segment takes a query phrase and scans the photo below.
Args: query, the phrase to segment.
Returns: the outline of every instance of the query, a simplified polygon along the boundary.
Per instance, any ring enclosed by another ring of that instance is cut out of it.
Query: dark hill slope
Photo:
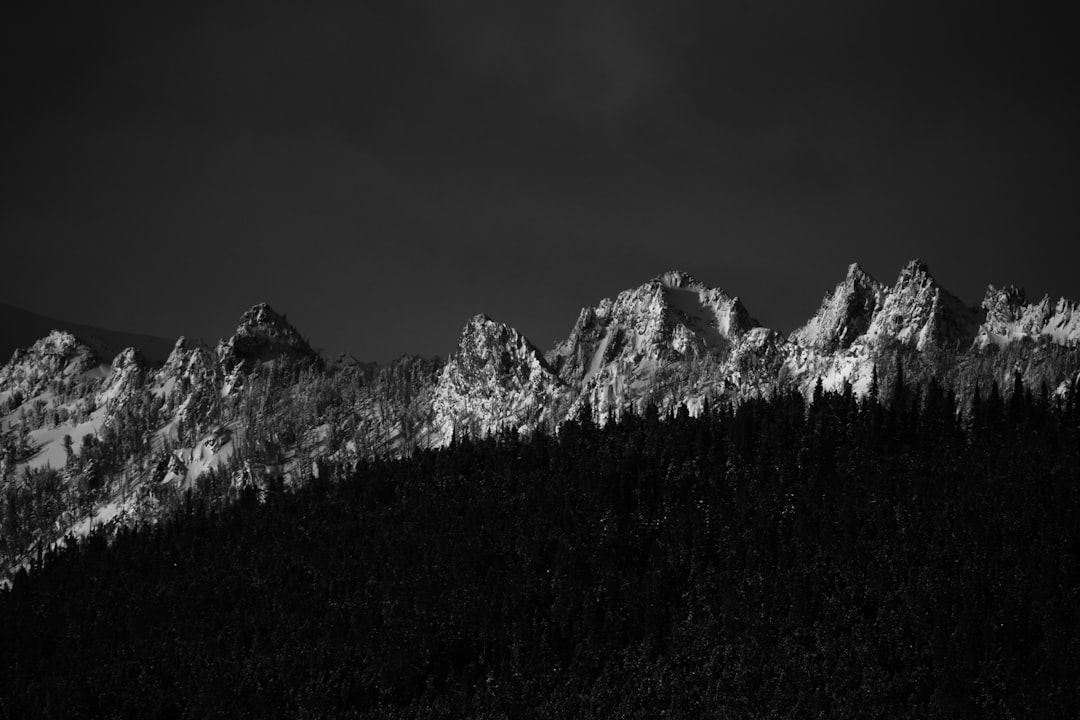
[[[663,421],[653,409],[598,428],[589,420],[565,424],[556,440],[541,433],[526,442],[511,434],[419,453],[409,461],[365,463],[342,481],[317,480],[292,494],[271,487],[263,505],[250,493],[225,506],[209,505],[212,488],[188,497],[172,522],[70,549],[0,594],[0,717],[318,717],[322,718],[483,717],[1076,717],[1079,673],[1080,438],[1077,409],[1019,392],[1005,400],[995,391],[966,424],[958,421],[951,397],[934,388],[895,387],[891,407],[819,390],[811,407],[795,393]]]

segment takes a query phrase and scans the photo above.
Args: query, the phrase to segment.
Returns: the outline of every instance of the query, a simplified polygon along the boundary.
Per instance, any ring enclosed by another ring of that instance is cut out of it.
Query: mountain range
[[[968,306],[934,280],[925,262],[908,262],[892,286],[878,281],[854,263],[805,324],[787,335],[762,327],[739,298],[705,285],[684,272],[671,271],[581,310],[567,337],[545,352],[509,325],[480,314],[467,321],[448,359],[405,356],[381,366],[347,357],[322,358],[284,317],[263,303],[245,311],[235,332],[214,347],[180,338],[164,353],[158,340],[60,324],[14,353],[0,369],[0,473],[6,509],[0,520],[0,554],[8,572],[32,562],[35,552],[100,525],[151,522],[185,491],[265,489],[273,483],[294,484],[362,457],[391,457],[498,432],[556,431],[561,423],[586,411],[599,423],[652,406],[668,414],[684,406],[694,415],[711,405],[792,390],[810,396],[817,387],[859,395],[887,392],[897,376],[919,384],[935,382],[954,393],[962,406],[984,393],[1013,391],[1021,382],[1029,391],[1064,397],[1080,383],[1080,308],[1070,300],[1028,302],[1022,289],[989,287],[979,306]]]

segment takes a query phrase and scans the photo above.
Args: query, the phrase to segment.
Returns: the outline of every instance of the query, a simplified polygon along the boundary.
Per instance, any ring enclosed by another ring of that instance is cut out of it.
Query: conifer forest
[[[781,392],[740,403],[708,406],[700,413],[646,411],[596,419],[588,408],[556,431],[457,438],[446,448],[323,468],[304,486],[236,489],[214,471],[177,499],[163,521],[55,547],[0,593],[0,717],[9,718],[699,718],[1076,718],[1080,702],[1080,392],[1057,395],[1022,385],[978,389],[965,405],[938,384],[904,383],[902,376],[860,398],[850,391]]]

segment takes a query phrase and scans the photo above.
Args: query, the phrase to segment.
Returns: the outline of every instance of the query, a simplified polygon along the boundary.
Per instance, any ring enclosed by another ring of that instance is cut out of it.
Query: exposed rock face
[[[857,265],[851,265],[845,278],[825,300],[813,318],[790,336],[792,347],[787,348],[782,373],[787,381],[806,391],[820,376],[826,389],[837,390],[845,383],[850,383],[857,394],[869,390],[874,368],[884,359],[890,362],[896,352],[926,353],[932,351],[963,354],[973,346],[981,320],[981,311],[969,307],[938,284],[923,261],[913,260],[903,268],[895,284],[887,287],[868,275]]]
[[[7,364],[0,367],[0,420],[11,409],[12,415],[8,425],[16,419],[15,411],[25,404],[33,405],[66,403],[74,395],[88,398],[81,407],[87,409],[102,378],[108,375],[109,369],[91,349],[68,332],[52,331],[29,348],[16,350]],[[4,440],[0,431],[0,442]],[[0,421],[0,430],[4,427]]]
[[[259,363],[283,357],[311,362],[318,360],[318,355],[292,325],[266,303],[260,303],[245,312],[237,329],[230,338],[219,343],[216,350],[217,356],[226,380],[223,392],[227,396],[242,382],[242,378]]]
[[[176,422],[187,422],[197,427],[207,427],[218,407],[225,384],[225,376],[215,351],[204,344],[180,337],[165,363],[151,378],[149,382],[151,393],[162,401],[166,414]],[[234,383],[239,375],[239,366],[234,371]]]
[[[559,416],[567,395],[565,386],[535,346],[513,328],[494,321],[485,315],[477,315],[468,322],[461,334],[457,349],[441,372],[434,392],[432,445],[446,444],[457,434],[480,436],[504,428],[528,430],[552,424]]]
[[[146,384],[148,363],[144,356],[137,350],[129,347],[117,355],[112,364],[110,372],[103,385],[102,389],[98,395],[97,404],[106,407],[111,410],[119,408],[128,402],[142,390]]]
[[[162,368],[155,374],[154,387],[158,394],[165,396],[181,391],[185,386],[202,385],[220,387],[223,379],[223,374],[214,351],[202,343],[192,343],[182,336],[177,342]]]
[[[1075,346],[1080,343],[1080,312],[1076,303],[1063,298],[1054,303],[1046,295],[1037,303],[1027,303],[1024,290],[1013,286],[1006,286],[999,289],[990,284],[982,303],[986,318],[978,331],[976,342],[983,348],[991,344],[1001,347],[1009,343],[1022,340],[1047,341],[1066,346]]]
[[[287,355],[295,358],[314,359],[317,355],[307,342],[287,320],[265,303],[260,303],[245,312],[237,329],[231,337],[218,345],[217,354],[224,371],[228,374],[242,365],[249,370],[256,363]]]
[[[939,285],[931,275],[926,264],[918,260],[913,260],[905,266],[895,284],[889,291],[880,311],[876,313],[865,336],[874,341],[892,340],[898,344],[912,346],[920,351],[934,348],[961,351],[967,350],[973,342],[981,320],[979,312],[971,308]]]
[[[874,318],[882,309],[889,292],[888,288],[865,272],[858,264],[851,264],[848,269],[846,277],[831,293],[826,295],[820,308],[807,324],[793,332],[790,337],[793,342],[829,353],[848,348],[868,331]]]
[[[711,385],[713,391],[731,381],[730,368],[746,351],[747,346],[761,346],[769,342],[769,331],[760,328],[738,298],[704,285],[682,271],[668,271],[637,288],[620,293],[614,300],[605,299],[596,306],[583,309],[567,340],[559,344],[548,356],[560,376],[577,395],[576,406],[587,401],[602,417],[630,406],[640,409],[646,402],[655,401],[662,405],[674,385],[688,391],[691,397],[703,396]]]
[[[39,383],[56,379],[70,379],[95,368],[100,361],[91,349],[68,332],[53,331],[26,350],[16,350],[8,363],[0,368],[0,391],[19,389],[25,394],[34,392]]]

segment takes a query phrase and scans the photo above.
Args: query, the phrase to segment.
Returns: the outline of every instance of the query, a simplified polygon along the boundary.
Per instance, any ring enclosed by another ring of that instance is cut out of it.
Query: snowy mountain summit
[[[708,287],[683,271],[669,271],[635,288],[582,310],[567,339],[556,346],[548,356],[559,375],[579,396],[579,403],[586,401],[601,414],[627,406],[639,408],[651,399],[662,400],[662,386],[678,384],[704,391],[693,369],[728,363],[755,332],[765,332],[751,316],[740,300],[719,289]]]
[[[225,371],[230,372],[241,364],[245,364],[249,369],[257,363],[285,355],[307,358],[314,358],[316,354],[307,342],[283,315],[278,314],[267,303],[259,303],[244,313],[236,330],[230,338],[218,344],[217,354]]]
[[[68,332],[55,330],[33,344],[30,348],[16,350],[8,363],[0,368],[0,391],[9,395],[16,392],[25,398],[40,392],[50,381],[72,381],[102,363],[92,349]]]
[[[563,392],[562,382],[536,347],[515,329],[481,314],[472,318],[462,330],[456,350],[443,368],[434,392],[433,413],[436,444],[448,442],[456,435],[482,435],[500,428],[529,429],[551,423]]]
[[[227,377],[225,393],[231,392],[238,382],[258,364],[284,356],[297,360],[315,361],[318,356],[308,343],[283,315],[278,314],[267,303],[259,303],[244,313],[236,330],[230,338],[219,342],[216,353],[223,372]]]
[[[980,321],[979,310],[967,306],[937,283],[924,262],[915,259],[904,266],[893,287],[886,286],[869,275],[856,264],[851,265],[845,278],[823,302],[821,307],[808,323],[792,333],[790,337],[792,342],[826,352],[848,349],[858,342],[869,344],[891,343],[913,347],[920,351],[932,348],[967,350],[974,340]]]
[[[887,293],[881,308],[875,315],[866,334],[871,339],[891,339],[900,344],[913,346],[920,351],[935,347],[944,349],[967,350],[974,339],[980,320],[978,311],[968,306],[946,290],[932,277],[926,264],[919,260],[913,260],[905,266],[895,284]]]
[[[792,333],[790,338],[793,342],[827,352],[848,348],[857,339],[867,332],[873,320],[883,307],[889,289],[864,271],[856,262],[849,266],[846,277],[833,291],[825,297],[820,308],[806,324]]]

